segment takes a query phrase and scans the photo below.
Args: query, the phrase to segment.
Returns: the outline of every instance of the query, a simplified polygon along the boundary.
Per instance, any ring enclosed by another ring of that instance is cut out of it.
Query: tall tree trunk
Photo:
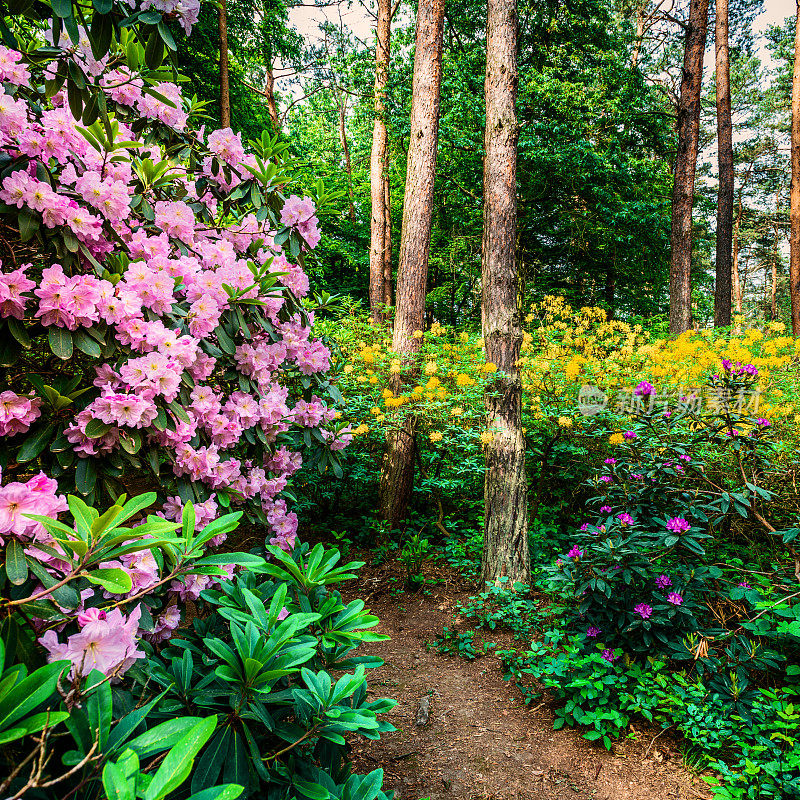
[[[371,208],[370,253],[370,311],[376,323],[381,321],[381,306],[386,303],[387,289],[385,285],[387,252],[391,242],[389,225],[388,182],[387,160],[388,140],[385,99],[389,70],[391,35],[391,0],[378,0],[378,13],[376,38],[374,98],[374,122],[370,166]],[[388,294],[391,298],[391,284],[388,288]]]
[[[792,96],[791,155],[790,223],[790,290],[792,325],[792,332],[795,337],[800,337],[800,3],[797,8]]]
[[[425,325],[425,307],[437,149],[442,62],[444,0],[420,0],[418,7],[409,140],[393,336],[393,350],[402,355],[406,370],[414,371],[415,356],[423,340],[414,336],[414,331],[422,331]],[[413,487],[416,418],[409,413],[404,426],[387,436],[388,451],[384,458],[380,488],[380,516],[393,528],[405,514]],[[401,383],[397,375],[395,394],[400,390]]]
[[[781,186],[779,181],[776,190],[776,210],[773,228],[774,234],[771,275],[771,288],[770,319],[774,322],[778,317],[777,308],[777,279],[779,256],[779,231],[780,199]]]
[[[220,120],[221,128],[229,128],[231,124],[231,113],[229,79],[229,57],[227,27],[227,9],[226,0],[220,0],[218,11],[219,53],[220,95]]]
[[[349,216],[352,224],[356,225],[356,218],[354,204],[352,181],[352,167],[350,153],[346,133],[346,95],[344,91],[341,91],[339,101],[339,126],[338,126],[340,142],[342,149],[344,160],[349,200]]]
[[[700,101],[702,81],[703,61],[707,30],[709,0],[691,0],[686,36],[683,71],[677,121],[678,137],[678,147],[675,163],[674,186],[672,202],[671,262],[670,271],[670,333],[681,333],[689,329],[692,323],[691,304],[692,216],[694,185],[699,138]]]
[[[741,318],[743,306],[743,288],[738,267],[739,259],[739,247],[740,229],[742,213],[742,190],[739,191],[738,210],[735,221],[733,230],[732,249],[732,297],[735,314],[737,318],[734,328],[734,333],[741,333]]]
[[[486,118],[485,136],[483,237],[482,246],[482,327],[487,361],[495,364],[498,370],[486,393],[487,429],[494,435],[486,447],[485,512],[482,578],[495,583],[504,577],[510,582],[530,583],[530,561],[528,545],[528,503],[525,467],[525,439],[522,429],[522,388],[518,364],[522,339],[519,303],[519,281],[515,256],[517,217],[516,194],[517,146],[519,130],[515,108],[518,79],[517,54],[517,0],[488,0],[487,27],[487,60],[485,84]]]
[[[383,298],[383,304],[386,306],[392,306],[392,228],[390,182],[387,168],[384,175],[385,230],[384,249],[385,256],[384,261]]]
[[[278,132],[281,126],[280,121],[275,94],[275,83],[274,74],[270,63],[266,73],[266,83],[265,90],[269,116],[274,132]]]
[[[631,68],[635,69],[638,65],[644,34],[645,12],[645,7],[647,0],[643,0],[638,6],[636,12],[636,31],[634,47],[631,57]]]
[[[716,47],[716,85],[719,183],[718,189],[716,244],[716,271],[714,321],[716,328],[731,325],[732,263],[732,242],[734,187],[734,174],[729,52],[728,37],[728,0],[717,0],[715,37]]]

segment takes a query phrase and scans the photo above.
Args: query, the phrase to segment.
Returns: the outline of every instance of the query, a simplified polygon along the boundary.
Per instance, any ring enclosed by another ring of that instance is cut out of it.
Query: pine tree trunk
[[[346,95],[342,90],[339,100],[339,136],[342,149],[347,179],[347,183],[349,203],[349,215],[351,223],[355,226],[356,222],[352,182],[352,167],[350,153],[346,133]]]
[[[384,254],[385,252],[384,265],[383,296],[383,302],[385,306],[392,306],[392,287],[393,283],[392,268],[392,230],[391,207],[391,200],[389,175],[387,169],[384,176],[385,227]]]
[[[742,302],[743,294],[743,288],[738,267],[739,257],[739,231],[741,222],[742,208],[742,199],[740,190],[739,196],[738,211],[734,225],[733,233],[732,252],[732,289],[734,310],[737,318],[741,317],[743,306]],[[741,322],[737,319],[733,329],[736,334],[741,333]]]
[[[715,327],[731,326],[732,269],[732,241],[734,190],[734,178],[730,70],[728,35],[728,0],[717,0],[716,13],[716,82],[717,104],[718,158],[719,177],[717,211],[716,250],[716,272],[714,322]]]
[[[677,124],[678,134],[678,146],[675,164],[672,216],[670,284],[670,333],[681,333],[689,329],[692,323],[691,302],[692,216],[694,185],[699,139],[700,103],[704,53],[707,31],[709,0],[691,0],[687,29]]]
[[[771,291],[770,318],[773,322],[778,319],[777,304],[777,279],[779,256],[779,232],[780,198],[781,186],[779,181],[776,190],[776,210],[775,219],[773,227],[774,237],[772,260],[771,279]]]
[[[231,124],[231,113],[229,79],[229,57],[227,27],[227,9],[226,0],[220,0],[218,11],[219,53],[220,95],[220,128],[229,128]]]
[[[442,62],[444,0],[420,0],[417,17],[409,144],[398,272],[393,340],[393,351],[402,354],[405,368],[413,373],[415,358],[423,339],[414,337],[414,332],[424,330],[428,264],[432,221],[433,195],[436,166]],[[393,528],[405,515],[413,487],[415,419],[411,415],[399,433],[388,435],[388,449],[382,469],[380,493],[380,516]]]
[[[795,337],[800,337],[800,3],[797,8],[792,96],[791,153],[790,225],[790,291],[792,326],[792,332]]]
[[[517,145],[519,130],[515,108],[518,78],[517,57],[517,17],[516,0],[488,0],[487,27],[487,60],[485,86],[486,109],[482,262],[482,326],[487,361],[495,364],[498,370],[486,393],[487,429],[494,436],[486,446],[485,511],[482,575],[484,580],[499,583],[499,578],[507,578],[510,583],[530,583],[530,563],[527,534],[528,522],[527,481],[525,471],[525,440],[522,430],[522,388],[518,364],[522,339],[519,305],[519,281],[515,255],[517,218],[516,191]]]
[[[391,35],[391,0],[379,0],[376,39],[374,97],[374,121],[372,147],[370,161],[371,209],[370,256],[370,309],[373,318],[377,324],[382,320],[381,306],[386,303],[386,252],[390,244],[390,237],[388,220],[387,185],[388,181],[387,166],[388,135],[386,121],[385,95],[388,81]],[[388,292],[391,296],[391,285]]]

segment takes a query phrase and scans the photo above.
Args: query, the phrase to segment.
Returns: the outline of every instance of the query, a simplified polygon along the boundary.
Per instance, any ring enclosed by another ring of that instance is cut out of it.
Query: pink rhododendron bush
[[[291,552],[299,523],[283,494],[305,459],[340,472],[335,453],[350,437],[335,421],[336,390],[327,380],[331,352],[313,333],[313,304],[302,260],[320,239],[314,199],[292,191],[280,144],[266,136],[248,146],[230,129],[209,131],[194,123],[199,106],[185,98],[150,41],[171,40],[164,21],[174,20],[189,30],[197,12],[197,3],[140,8],[125,25],[112,11],[93,20],[109,17],[110,35],[61,14],[59,9],[47,34],[34,27],[5,30],[17,46],[0,45],[0,226],[12,233],[0,258],[0,361],[4,390],[0,392],[0,535],[15,583],[23,583],[30,570],[42,585],[28,599],[53,602],[81,631],[65,639],[50,627],[39,639],[54,657],[67,657],[78,674],[97,667],[108,676],[140,656],[135,637],[164,640],[177,625],[183,605],[232,570],[176,571],[160,560],[150,532],[172,530],[191,504],[192,529],[208,532],[224,510],[238,510],[264,530],[267,542]],[[138,508],[136,543],[103,553],[63,544],[51,522],[67,509],[67,493],[84,516],[143,489],[155,489]],[[218,548],[233,526],[224,524],[203,545]],[[114,635],[108,658],[97,654],[97,640]],[[95,610],[100,593],[115,600],[107,610]]]
[[[306,455],[325,468],[350,434],[336,432],[328,380],[330,350],[312,333],[313,311],[302,305],[310,287],[301,262],[320,239],[314,201],[283,189],[292,182],[281,161],[280,147],[267,137],[248,149],[231,129],[210,131],[192,127],[192,110],[175,83],[159,80],[161,69],[145,80],[124,63],[146,59],[144,48],[128,35],[99,60],[81,28],[77,47],[68,40],[25,53],[0,45],[0,77],[7,91],[0,98],[0,221],[20,234],[0,264],[1,361],[7,389],[0,394],[0,444],[6,477],[15,480],[42,470],[65,490],[77,492],[89,502],[110,501],[130,487],[131,479],[159,488],[159,514],[177,521],[187,500],[195,501],[199,522],[213,521],[221,507],[237,506],[269,528],[272,542],[291,550],[298,522],[281,495]],[[65,78],[77,72],[94,91],[87,103]]]

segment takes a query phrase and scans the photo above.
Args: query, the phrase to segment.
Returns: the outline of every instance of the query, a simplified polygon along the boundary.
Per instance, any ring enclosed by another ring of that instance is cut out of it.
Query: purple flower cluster
[[[690,525],[683,517],[674,517],[667,521],[666,525],[666,529],[671,532],[679,535],[690,530]]]

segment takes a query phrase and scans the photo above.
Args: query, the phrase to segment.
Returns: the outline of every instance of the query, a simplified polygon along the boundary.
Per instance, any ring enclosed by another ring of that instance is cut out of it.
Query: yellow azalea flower
[[[493,373],[497,371],[497,366],[491,362],[487,362],[481,367],[481,371],[485,373]]]
[[[623,443],[624,437],[621,432],[613,433],[609,438],[609,443],[613,445],[617,445]]]
[[[339,419],[342,417],[342,413],[341,411],[337,411],[334,415],[334,419]]]
[[[492,432],[488,430],[486,430],[480,433],[480,440],[482,444],[490,444],[493,440],[494,436]]]
[[[370,412],[374,415],[379,415],[382,413],[380,408],[376,407],[371,407]]]
[[[412,335],[414,339],[419,339],[423,338],[423,332],[420,330],[415,330]]]
[[[373,376],[369,378],[369,383],[372,384],[377,384],[378,382],[378,377],[373,375]]]
[[[463,414],[464,410],[462,407],[458,406],[457,407],[453,407],[450,412],[452,416],[459,416]]]
[[[435,431],[430,434],[429,438],[431,442],[438,442],[442,440],[443,434],[439,431]]]
[[[353,372],[354,367],[350,364],[349,364],[344,367],[344,370],[343,370],[345,374],[349,374]]]
[[[425,366],[425,375],[434,375],[437,371],[438,367],[437,363],[433,361],[428,361]]]
[[[571,428],[573,425],[573,421],[571,418],[564,416],[560,416],[558,419],[558,423],[559,427],[566,428]]]

